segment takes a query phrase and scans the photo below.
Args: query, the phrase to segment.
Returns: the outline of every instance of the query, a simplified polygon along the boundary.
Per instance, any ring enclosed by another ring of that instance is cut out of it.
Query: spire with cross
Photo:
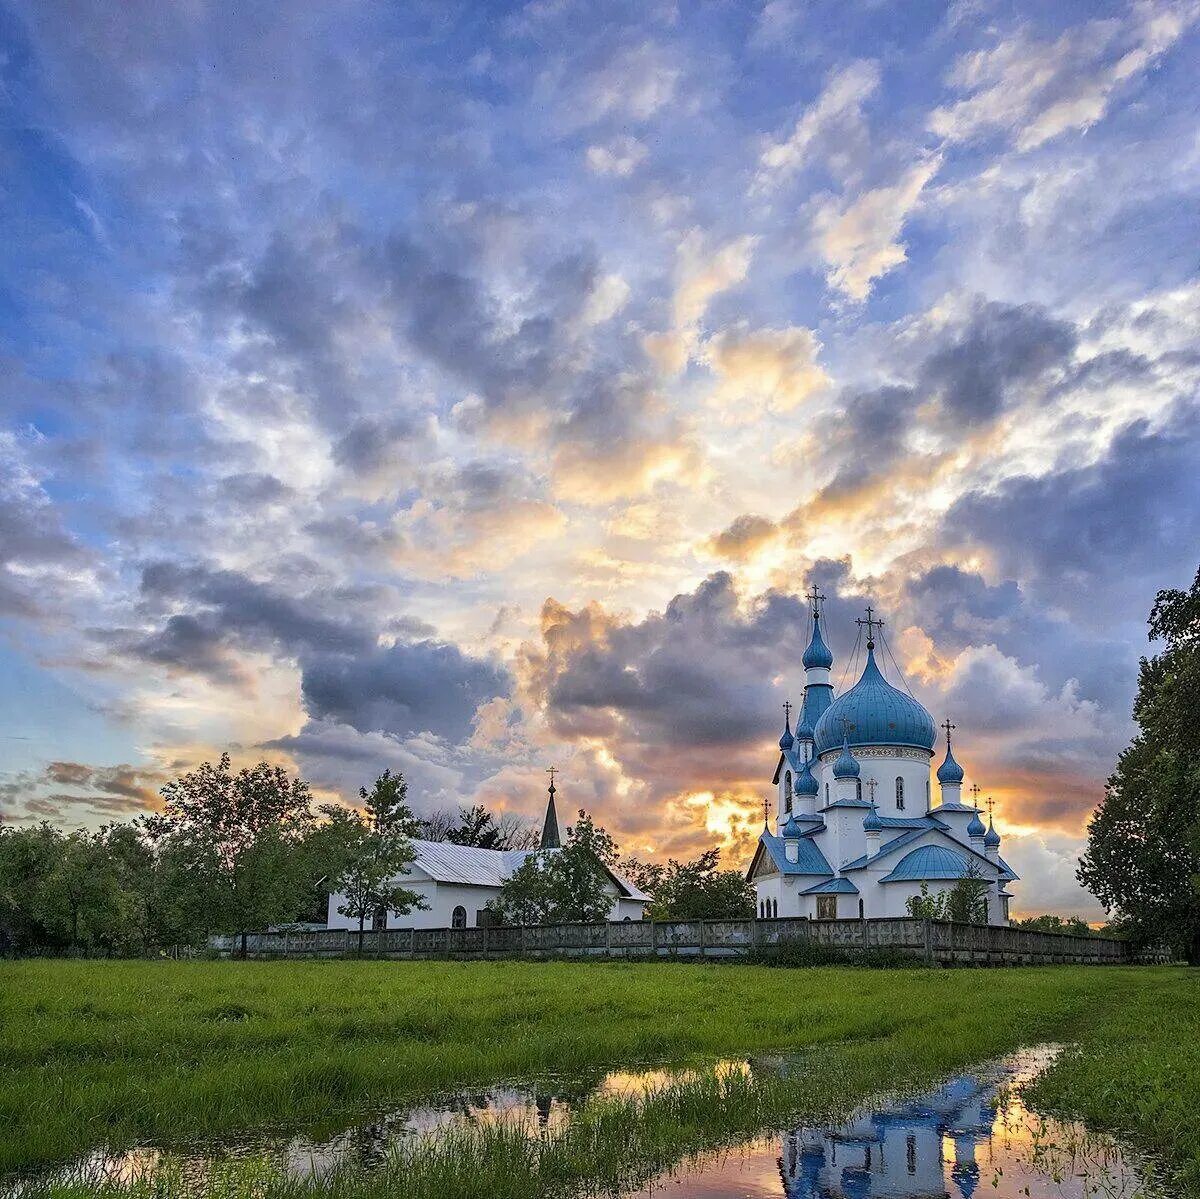
[[[769,819],[771,808],[771,801],[769,797],[764,797],[762,804],[764,819],[764,829],[769,829]]]
[[[874,629],[882,629],[884,621],[873,616],[874,610],[869,604],[866,608],[866,619],[858,618],[855,623],[861,628],[865,627],[867,631],[867,650],[874,650]]]
[[[986,806],[989,813],[989,823],[991,823],[993,818],[993,811],[995,802],[993,797],[989,795],[986,801]]]
[[[539,847],[541,850],[561,848],[561,840],[555,804],[556,789],[554,780],[559,771],[557,767],[552,766],[545,771],[550,777],[548,789],[548,799]]]
[[[785,700],[782,706],[785,713],[785,727],[790,727],[790,713],[793,706],[789,700]]]
[[[877,780],[873,777],[868,779],[866,785],[868,789],[871,804],[874,806],[875,802],[875,793],[877,785]]]
[[[958,727],[947,718],[940,727],[945,730],[946,735],[947,751],[949,752],[951,748],[951,733]]]
[[[969,789],[972,795],[973,802],[975,807],[978,808],[978,796],[982,790],[976,782]]]
[[[814,617],[819,618],[821,614],[821,606],[825,601],[827,597],[823,595],[814,584],[810,591],[804,597],[809,603],[811,612]]]

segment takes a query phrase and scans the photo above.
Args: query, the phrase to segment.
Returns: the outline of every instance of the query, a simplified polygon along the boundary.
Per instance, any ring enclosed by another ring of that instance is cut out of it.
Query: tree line
[[[161,789],[162,811],[92,830],[65,831],[46,822],[27,829],[0,825],[0,952],[14,954],[146,955],[204,946],[213,935],[240,937],[271,927],[326,922],[330,894],[340,895],[339,911],[365,930],[382,912],[402,915],[424,905],[418,893],[402,885],[418,838],[496,849],[535,849],[538,832],[510,813],[496,817],[482,805],[418,818],[408,805],[406,780],[385,770],[369,789],[361,788],[359,808],[314,803],[308,782],[264,761],[234,772],[228,753],[172,780]],[[612,901],[609,870],[618,868],[655,897],[650,911],[660,918],[752,914],[754,898],[738,871],[720,871],[714,850],[691,862],[650,865],[622,859],[613,839],[582,810],[560,851],[530,856],[513,874],[491,906],[499,922],[538,923],[606,919]]]

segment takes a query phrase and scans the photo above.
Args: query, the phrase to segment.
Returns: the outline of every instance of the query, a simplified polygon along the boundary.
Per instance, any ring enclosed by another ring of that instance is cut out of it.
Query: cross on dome
[[[861,618],[856,619],[856,624],[861,628],[865,626],[867,630],[867,649],[874,649],[874,628],[882,629],[885,621],[873,617],[874,608],[869,604],[866,608],[867,615],[865,620]]]
[[[816,616],[820,616],[820,607],[825,601],[827,597],[822,594],[814,584],[810,592],[805,594],[804,598],[809,602],[812,613]]]

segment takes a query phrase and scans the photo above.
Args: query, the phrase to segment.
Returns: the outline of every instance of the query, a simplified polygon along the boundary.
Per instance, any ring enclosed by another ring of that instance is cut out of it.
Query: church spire
[[[542,850],[562,848],[555,804],[555,798],[556,788],[554,784],[554,778],[558,770],[554,766],[546,770],[550,777],[550,781],[548,789],[548,800],[539,847]]]

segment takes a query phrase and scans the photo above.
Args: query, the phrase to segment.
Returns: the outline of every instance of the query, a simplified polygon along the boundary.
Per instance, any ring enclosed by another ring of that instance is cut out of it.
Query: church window
[[[926,792],[926,805],[928,809],[930,805],[930,784],[929,780],[926,780],[925,788]]]
[[[789,769],[785,774],[784,784],[785,810],[790,813],[792,807],[793,791],[793,785],[792,774]]]
[[[777,899],[772,899],[771,903],[772,905],[772,917],[777,919],[778,915],[778,906]]]
[[[836,895],[819,895],[817,898],[817,920],[829,920],[837,918],[837,899]]]
[[[862,800],[862,779],[856,779],[856,799],[860,801]]]
[[[825,785],[825,801],[827,805],[830,799],[830,784],[827,782]]]
[[[898,811],[903,811],[905,807],[904,788],[904,781],[901,776],[897,776],[895,780],[895,787],[896,807]]]
[[[465,907],[460,905],[454,908],[452,914],[452,928],[465,928],[467,923],[467,913]]]
[[[906,1163],[908,1174],[916,1174],[916,1137],[910,1134],[906,1139]]]

